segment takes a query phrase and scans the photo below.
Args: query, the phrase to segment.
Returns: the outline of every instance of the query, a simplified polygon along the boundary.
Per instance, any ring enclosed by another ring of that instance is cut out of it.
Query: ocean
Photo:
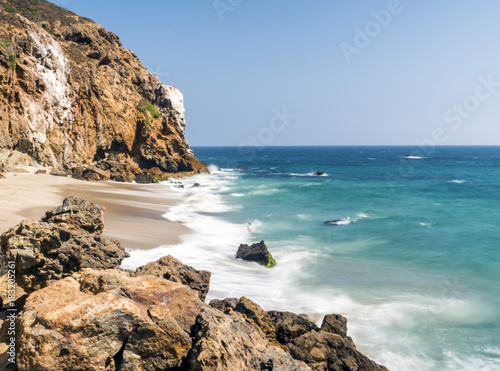
[[[361,147],[339,146],[335,147],[201,147],[193,148],[197,157],[210,165],[211,173],[182,180],[184,188],[167,182],[158,187],[168,195],[176,195],[183,201],[166,212],[165,217],[173,221],[183,223],[196,232],[183,236],[181,244],[144,251],[133,251],[123,266],[133,268],[170,253],[186,264],[212,272],[211,288],[207,299],[245,296],[257,302],[266,310],[275,309],[307,314],[319,324],[326,313],[339,313],[348,318],[348,332],[361,352],[392,370],[500,370],[500,147]],[[239,243],[252,243],[264,241],[279,264],[271,269],[234,259]],[[247,222],[253,222],[254,232],[247,231]],[[338,225],[324,224],[336,219]]]

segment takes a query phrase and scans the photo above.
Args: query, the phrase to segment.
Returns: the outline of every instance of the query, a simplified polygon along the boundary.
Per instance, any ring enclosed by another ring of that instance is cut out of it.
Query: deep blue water
[[[211,176],[201,176],[185,182],[200,182],[201,188],[183,190],[190,200],[185,209],[174,210],[169,218],[181,220],[188,207],[201,219],[190,217],[190,226],[201,233],[172,250],[183,262],[213,271],[210,297],[247,296],[269,309],[291,310],[306,313],[319,322],[325,313],[338,312],[348,317],[349,332],[361,351],[393,370],[500,370],[500,147],[445,147],[421,149],[414,147],[274,147],[262,148],[198,147],[193,149],[199,159],[215,166]],[[278,262],[278,267],[267,271],[253,264],[234,260],[234,252],[239,242],[255,242],[264,240]],[[327,220],[342,220],[343,225],[324,225]],[[246,231],[247,221],[251,221],[256,229],[251,234]],[[197,202],[201,207],[192,210]],[[324,176],[314,175],[319,170]]]

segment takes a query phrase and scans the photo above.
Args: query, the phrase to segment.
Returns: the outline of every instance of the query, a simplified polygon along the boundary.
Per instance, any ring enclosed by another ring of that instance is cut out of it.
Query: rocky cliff
[[[15,266],[17,289],[9,286],[9,274],[0,277],[0,368],[14,370],[16,366],[8,360],[15,360],[19,371],[38,370],[54,371],[67,370],[148,370],[223,371],[227,370],[284,371],[303,370],[356,371],[388,371],[357,351],[347,332],[346,318],[336,314],[326,315],[320,328],[303,315],[277,311],[264,311],[259,305],[244,297],[210,301],[208,305],[203,301],[209,288],[210,273],[186,266],[172,257],[168,256],[139,268],[135,272],[120,270],[119,266],[126,253],[118,241],[101,237],[103,226],[100,217],[101,206],[70,196],[61,206],[50,211],[39,221],[24,221],[1,236],[0,247],[11,269]],[[15,327],[5,316],[16,308]]]
[[[96,165],[117,180],[132,180],[136,175],[152,168],[155,176],[166,176],[171,173],[204,171],[205,166],[196,159],[184,136],[185,114],[182,94],[176,87],[165,85],[145,68],[133,52],[123,48],[118,36],[90,20],[79,16],[44,0],[0,0],[0,167],[39,164],[70,169],[77,165]],[[123,178],[124,172],[134,175]]]

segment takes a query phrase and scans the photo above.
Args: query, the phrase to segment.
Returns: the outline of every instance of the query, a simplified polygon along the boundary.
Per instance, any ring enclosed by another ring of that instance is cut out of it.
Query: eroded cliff
[[[133,52],[124,48],[116,35],[91,21],[43,0],[7,0],[0,3],[0,167],[38,164],[69,169],[77,165],[96,164],[104,170],[110,170],[113,179],[113,166],[119,170],[114,172],[134,174],[124,179],[122,175],[116,180],[132,180],[132,176],[153,168],[155,175],[167,175],[171,173],[204,171],[205,166],[196,159],[184,136],[185,120],[183,96],[177,88],[162,84],[157,77],[146,69]]]

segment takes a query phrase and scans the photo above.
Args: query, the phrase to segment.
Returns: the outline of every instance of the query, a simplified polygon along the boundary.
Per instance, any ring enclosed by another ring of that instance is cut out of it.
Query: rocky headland
[[[184,135],[185,125],[185,113],[182,93],[175,87],[162,84],[156,76],[147,70],[132,51],[123,48],[118,36],[90,20],[43,0],[2,0],[0,4],[0,171],[13,171],[24,166],[52,167],[51,174],[94,180],[153,182],[178,174],[185,175],[206,171],[206,166],[195,158]]]
[[[265,311],[257,304],[245,297],[214,300],[207,304],[203,301],[209,289],[210,273],[187,266],[169,255],[130,272],[118,267],[127,254],[119,241],[102,237],[101,206],[75,197],[68,197],[61,206],[49,211],[38,221],[24,221],[1,236],[1,249],[6,262],[14,262],[17,288],[14,296],[8,297],[8,273],[0,278],[0,289],[4,314],[7,308],[16,307],[15,359],[19,370],[287,370],[387,370],[360,353],[347,333],[346,319],[338,314],[326,314],[320,327],[305,316],[287,312]],[[0,329],[1,342],[9,343],[8,331],[10,322],[5,320]],[[3,346],[0,365],[10,368],[8,347]]]

